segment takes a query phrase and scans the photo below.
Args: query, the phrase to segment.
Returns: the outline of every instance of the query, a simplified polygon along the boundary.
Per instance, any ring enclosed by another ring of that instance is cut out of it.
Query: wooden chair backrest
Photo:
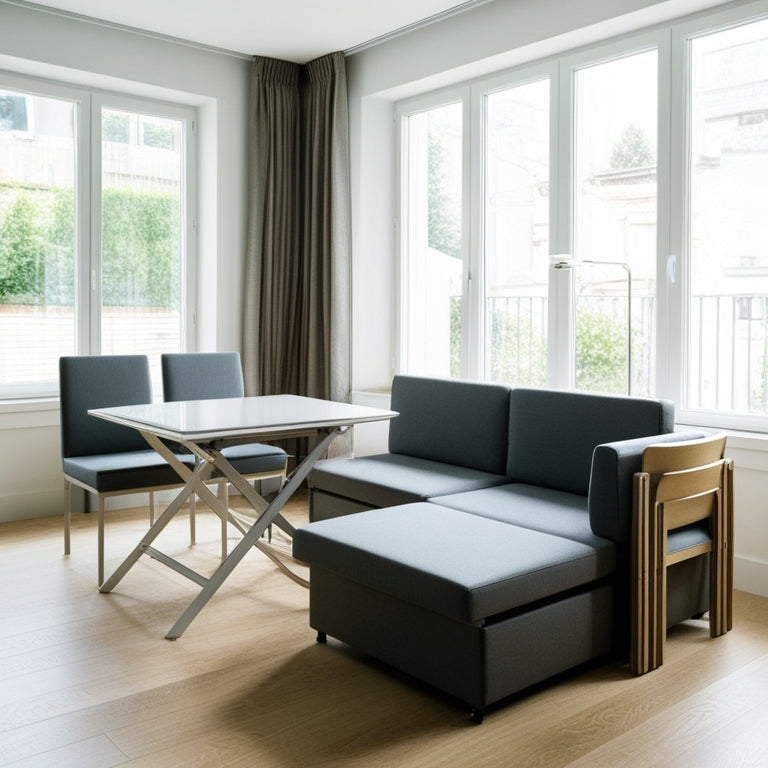
[[[720,434],[700,440],[649,446],[643,453],[643,470],[651,476],[651,504],[665,504],[666,512],[666,527],[670,530],[709,518],[723,488],[724,458],[726,435]]]
[[[649,446],[643,451],[642,471],[652,475],[657,475],[700,467],[717,462],[723,458],[726,444],[726,436],[721,433],[706,438],[689,441],[673,442]]]

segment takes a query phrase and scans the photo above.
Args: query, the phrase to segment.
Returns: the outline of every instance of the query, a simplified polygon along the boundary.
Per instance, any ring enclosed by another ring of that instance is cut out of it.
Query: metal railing
[[[697,295],[690,300],[687,378],[689,408],[764,413],[768,411],[768,295]],[[546,384],[547,296],[500,296],[488,298],[486,304],[486,379],[537,386]],[[580,294],[577,298],[577,365],[592,366],[592,371],[583,371],[584,381],[597,383],[593,386],[577,384],[580,388],[594,388],[604,381],[608,391],[627,392],[621,378],[627,374],[627,297]],[[656,346],[655,339],[655,297],[634,295],[631,308],[631,394],[650,395],[654,392]]]

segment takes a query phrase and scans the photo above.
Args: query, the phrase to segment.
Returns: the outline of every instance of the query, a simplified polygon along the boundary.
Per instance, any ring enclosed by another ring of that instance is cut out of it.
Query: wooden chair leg
[[[728,460],[725,465],[724,488],[725,519],[724,524],[724,553],[723,557],[726,603],[724,610],[725,632],[730,631],[733,627],[733,600],[734,578],[734,518],[733,479],[734,464],[732,460]]]
[[[710,601],[709,612],[710,636],[714,638],[723,634],[724,598],[724,590],[725,586],[723,549],[724,541],[724,515],[723,500],[718,493],[714,502],[716,506],[715,512],[712,517],[711,524],[712,549],[710,555]]]
[[[630,669],[633,675],[642,675],[649,671],[649,635],[650,631],[649,610],[651,601],[650,588],[650,574],[647,505],[648,507],[648,475],[638,475],[635,479],[635,502],[638,507],[634,514],[634,527],[632,559],[632,630],[630,654]]]
[[[667,545],[667,539],[664,528],[663,505],[657,503],[649,516],[651,528],[649,536],[651,551],[651,588],[652,600],[651,621],[649,670],[653,670],[662,665],[666,638],[667,599],[666,595],[667,585],[666,557]]]

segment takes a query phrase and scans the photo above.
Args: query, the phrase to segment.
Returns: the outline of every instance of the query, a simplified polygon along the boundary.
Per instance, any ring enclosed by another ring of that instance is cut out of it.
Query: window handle
[[[669,254],[667,261],[667,276],[669,283],[673,284],[676,283],[676,268],[677,260],[675,255]]]

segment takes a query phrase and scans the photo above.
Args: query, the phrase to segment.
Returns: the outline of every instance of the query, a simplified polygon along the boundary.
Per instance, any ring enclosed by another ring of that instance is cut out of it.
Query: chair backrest
[[[166,353],[161,356],[164,401],[172,401],[240,397],[244,396],[244,386],[242,368],[239,352],[215,352],[211,353]]]
[[[725,434],[718,434],[698,441],[691,441],[649,446],[643,452],[643,471],[650,476],[651,504],[664,504],[667,511],[665,518],[666,527],[670,530],[709,518],[716,505],[724,503],[725,464],[724,457],[726,438]]]
[[[725,434],[717,434],[701,439],[669,443],[650,445],[643,451],[642,471],[654,475],[671,472],[677,472],[704,466],[718,461],[724,457],[726,438]]]
[[[147,449],[147,443],[135,429],[122,426],[88,415],[88,409],[152,403],[152,397],[149,361],[146,355],[111,355],[107,356],[61,356],[59,363],[62,458]]]

